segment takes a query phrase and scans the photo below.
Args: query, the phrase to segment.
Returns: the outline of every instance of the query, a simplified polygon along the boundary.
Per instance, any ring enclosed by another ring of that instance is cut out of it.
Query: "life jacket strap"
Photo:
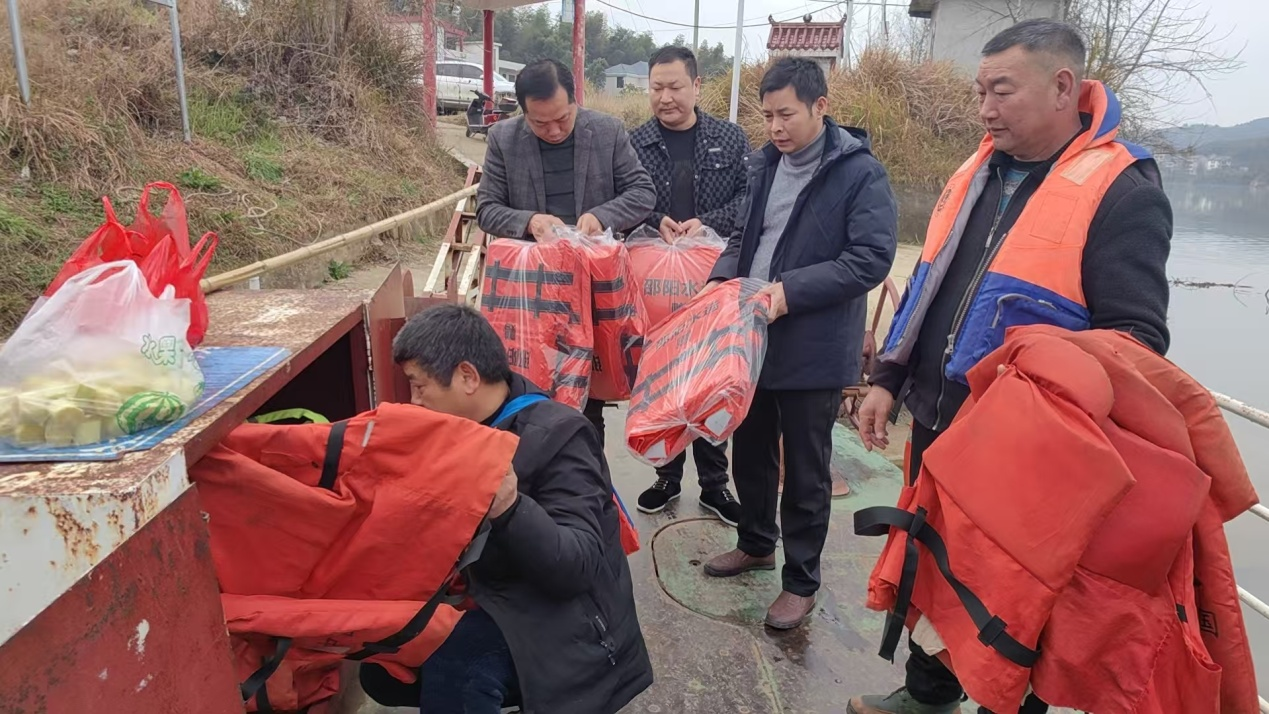
[[[240,686],[240,692],[244,703],[249,701],[255,695],[259,712],[273,712],[267,693],[266,682],[277,670],[291,646],[292,639],[284,637],[274,637],[275,651],[263,660],[261,666],[246,679]]]
[[[880,653],[882,657],[892,661],[901,630],[905,627],[915,581],[919,554],[915,545],[918,541],[931,553],[941,574],[953,590],[978,630],[978,638],[981,643],[995,650],[1008,661],[1025,668],[1032,668],[1040,655],[1039,650],[1026,647],[1007,632],[1008,625],[1000,617],[993,615],[979,597],[960,581],[952,572],[946,545],[935,529],[926,523],[927,511],[919,506],[915,513],[895,507],[870,507],[854,513],[854,533],[863,536],[886,536],[894,528],[907,533],[904,558],[895,607],[888,619]]]

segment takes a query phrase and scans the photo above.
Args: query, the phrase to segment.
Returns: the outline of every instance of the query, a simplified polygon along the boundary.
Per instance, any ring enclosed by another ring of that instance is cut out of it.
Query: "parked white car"
[[[477,64],[458,61],[437,61],[436,66],[437,90],[437,100],[438,108],[444,110],[464,111],[476,96],[472,91],[484,91],[484,68]],[[514,102],[515,94],[514,84],[501,75],[495,72],[493,76],[494,96],[495,103],[507,100]]]

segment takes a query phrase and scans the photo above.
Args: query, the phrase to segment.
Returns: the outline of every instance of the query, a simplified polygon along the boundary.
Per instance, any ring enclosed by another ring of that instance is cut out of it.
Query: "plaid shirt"
[[[736,227],[738,211],[746,190],[746,172],[742,161],[751,150],[746,136],[739,126],[716,118],[697,109],[698,122],[696,136],[694,186],[696,217],[726,239]],[[645,224],[657,230],[671,205],[672,163],[662,135],[659,121],[654,117],[631,133],[631,140],[640,161],[652,177],[657,193],[656,206]]]

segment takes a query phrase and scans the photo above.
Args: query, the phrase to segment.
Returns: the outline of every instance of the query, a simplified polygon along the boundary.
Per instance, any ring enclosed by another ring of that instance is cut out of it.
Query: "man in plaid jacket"
[[[669,243],[707,227],[727,238],[733,231],[746,186],[746,172],[741,162],[751,150],[745,134],[737,125],[714,118],[696,107],[701,84],[695,55],[687,48],[667,45],[653,54],[649,62],[649,96],[654,117],[631,134],[631,141],[641,163],[651,175],[656,191],[656,205],[646,224],[657,231]],[[715,446],[702,439],[691,445],[701,488],[700,504],[734,527],[738,523],[740,508],[728,488],[728,463],[725,445]],[[637,499],[639,510],[655,514],[681,495],[681,483],[687,452],[657,470],[657,481]]]

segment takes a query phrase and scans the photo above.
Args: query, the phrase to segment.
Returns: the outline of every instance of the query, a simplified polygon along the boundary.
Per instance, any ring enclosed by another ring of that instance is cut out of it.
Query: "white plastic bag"
[[[203,392],[203,375],[185,338],[190,322],[190,300],[176,299],[170,286],[157,298],[150,292],[140,268],[129,260],[95,266],[71,278],[26,318],[0,350],[0,440],[23,447],[88,445],[177,420],[188,410]]]

